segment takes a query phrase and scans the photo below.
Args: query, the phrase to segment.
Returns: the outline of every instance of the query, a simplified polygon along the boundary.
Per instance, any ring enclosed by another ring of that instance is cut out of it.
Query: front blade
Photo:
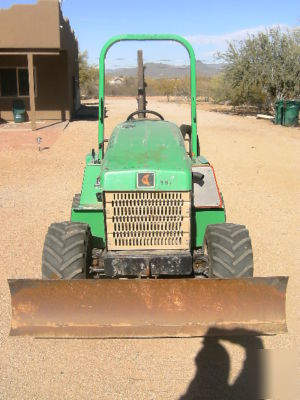
[[[268,277],[266,278],[220,279],[197,279],[117,280],[113,279],[97,280],[9,280],[12,304],[12,318],[11,335],[29,335],[39,337],[173,337],[202,336],[206,334],[209,328],[235,329],[254,330],[262,334],[282,333],[286,331],[285,305],[287,277]],[[210,329],[210,333],[215,331]]]

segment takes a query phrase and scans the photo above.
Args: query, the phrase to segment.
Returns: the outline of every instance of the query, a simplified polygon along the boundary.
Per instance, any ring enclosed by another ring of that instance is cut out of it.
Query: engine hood
[[[152,120],[145,120],[141,120],[124,122],[116,126],[110,138],[105,156],[102,164],[100,177],[101,185],[104,191],[122,191],[145,190],[186,191],[191,190],[191,160],[186,153],[182,135],[177,125],[166,121]],[[149,174],[144,180],[143,178],[144,174]]]

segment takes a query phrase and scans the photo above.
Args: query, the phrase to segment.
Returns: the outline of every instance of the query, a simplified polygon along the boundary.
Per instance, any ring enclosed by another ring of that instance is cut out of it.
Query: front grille
[[[122,250],[169,249],[188,249],[190,237],[190,192],[143,192],[109,192],[105,193],[106,230],[107,234],[107,246],[108,250]]]

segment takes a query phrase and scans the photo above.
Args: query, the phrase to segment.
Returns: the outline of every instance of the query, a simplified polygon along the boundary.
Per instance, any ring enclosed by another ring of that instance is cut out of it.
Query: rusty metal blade
[[[265,278],[223,279],[178,279],[142,280],[9,280],[12,303],[12,318],[11,335],[29,335],[37,337],[173,337],[204,336],[210,328],[233,329],[254,330],[262,334],[272,334],[286,331],[285,305],[287,277],[269,277]],[[215,331],[210,329],[210,334]]]

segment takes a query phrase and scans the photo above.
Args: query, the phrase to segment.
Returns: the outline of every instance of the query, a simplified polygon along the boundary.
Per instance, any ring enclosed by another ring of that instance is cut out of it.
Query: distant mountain
[[[189,75],[189,66],[184,65],[182,66],[178,66],[162,63],[145,63],[146,70],[145,71],[145,76],[156,79],[161,78],[178,78],[183,77]],[[196,66],[197,75],[208,76],[214,76],[220,73],[224,68],[225,64],[206,64],[198,60],[197,59]],[[118,76],[132,77],[136,77],[137,73],[137,67],[132,67],[128,68],[109,69],[105,72],[109,75]]]

